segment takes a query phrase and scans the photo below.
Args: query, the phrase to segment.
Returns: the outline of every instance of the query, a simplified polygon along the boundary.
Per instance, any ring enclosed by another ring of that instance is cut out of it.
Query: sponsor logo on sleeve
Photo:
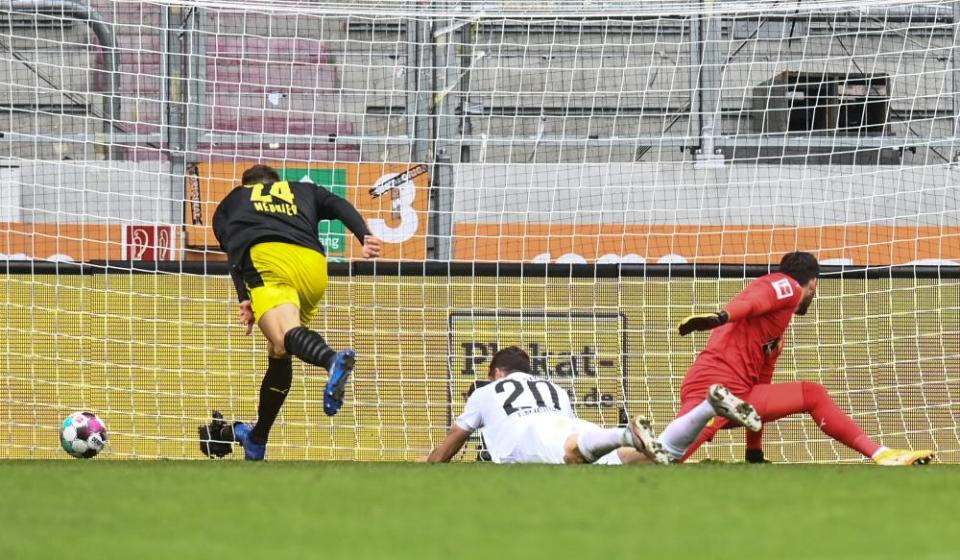
[[[794,295],[794,291],[788,279],[782,279],[771,283],[774,289],[778,300],[786,299],[791,297]]]

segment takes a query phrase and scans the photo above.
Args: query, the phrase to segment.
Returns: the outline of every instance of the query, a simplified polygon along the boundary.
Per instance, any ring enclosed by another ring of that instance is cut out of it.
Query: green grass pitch
[[[93,461],[0,461],[0,559],[119,558],[130,559],[249,558],[278,559],[419,558],[482,559],[521,558],[638,558],[756,559],[957,558],[960,549],[953,532],[960,523],[960,467],[935,464],[924,468],[884,468],[869,466],[698,465],[671,467],[524,466],[341,463],[123,462]]]

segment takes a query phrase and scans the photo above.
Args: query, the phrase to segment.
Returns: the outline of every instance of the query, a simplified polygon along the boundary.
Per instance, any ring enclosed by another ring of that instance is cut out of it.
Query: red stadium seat
[[[309,144],[286,145],[272,150],[267,143],[202,145],[197,149],[216,158],[253,157],[268,159],[316,159],[359,160],[358,146],[343,146],[324,139],[353,133],[353,124],[336,122],[337,115],[311,110],[293,110],[286,101],[293,96],[300,96],[301,105],[312,107],[310,96],[336,93],[339,81],[337,67],[331,64],[328,51],[321,41],[312,39],[220,35],[207,38],[205,106],[202,123],[203,131],[217,133],[309,135],[315,139]],[[157,33],[144,34],[141,27],[139,34],[119,34],[120,64],[121,126],[126,133],[155,134],[161,132],[162,110],[159,100],[162,84],[161,36]],[[123,147],[126,158],[139,161],[166,158],[165,150],[155,144],[147,146],[139,143]],[[136,12],[131,7],[126,13]]]

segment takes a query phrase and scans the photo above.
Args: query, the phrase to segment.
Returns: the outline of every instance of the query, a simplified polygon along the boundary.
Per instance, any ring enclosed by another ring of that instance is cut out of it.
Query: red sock
[[[836,440],[868,457],[872,456],[881,446],[871,440],[855,422],[837,406],[821,384],[810,382],[801,382],[804,402],[804,407],[823,432]]]

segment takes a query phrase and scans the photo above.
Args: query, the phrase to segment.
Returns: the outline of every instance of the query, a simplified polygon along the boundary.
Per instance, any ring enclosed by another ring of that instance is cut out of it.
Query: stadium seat
[[[318,111],[321,106],[332,106],[326,96],[334,97],[339,83],[338,74],[323,43],[314,39],[228,36],[208,36],[204,122],[204,130],[223,133],[311,135],[318,139],[315,145],[299,145],[263,151],[261,144],[201,146],[200,151],[226,157],[261,155],[272,158],[280,152],[308,159],[359,159],[357,146],[335,147],[333,143],[323,143],[320,138],[353,133],[353,124],[336,122],[337,117],[332,110]],[[149,134],[161,132],[162,111],[159,101],[162,84],[161,38],[159,34],[127,33],[118,36],[120,51],[122,127],[126,132]],[[123,149],[126,158],[139,161],[166,157],[160,145],[127,145]]]

